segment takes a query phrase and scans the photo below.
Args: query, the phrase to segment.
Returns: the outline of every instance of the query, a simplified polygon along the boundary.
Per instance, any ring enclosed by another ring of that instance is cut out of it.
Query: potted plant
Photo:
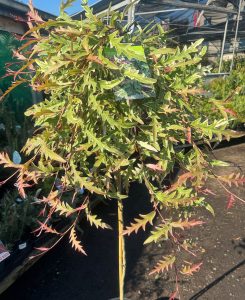
[[[241,134],[226,129],[229,122],[227,118],[211,120],[198,113],[195,101],[189,102],[190,97],[200,97],[200,79],[206,71],[199,65],[206,49],[200,49],[201,39],[188,47],[172,47],[160,25],[152,26],[144,29],[137,27],[132,34],[131,26],[123,26],[124,13],[113,12],[107,25],[85,5],[86,19],[78,21],[71,19],[64,11],[73,1],[69,0],[61,5],[61,15],[55,20],[44,22],[30,4],[29,20],[32,25],[26,35],[32,38],[21,49],[20,54],[26,62],[26,72],[30,67],[32,73],[29,79],[16,75],[18,79],[14,85],[27,81],[36,90],[45,92],[48,96],[46,100],[30,108],[25,114],[33,119],[37,129],[35,135],[29,139],[23,149],[24,153],[31,158],[21,165],[15,165],[4,152],[0,156],[0,164],[15,169],[18,174],[17,185],[20,193],[24,198],[26,187],[50,178],[59,182],[59,189],[53,184],[49,193],[40,199],[47,211],[47,220],[40,225],[40,232],[44,229],[58,235],[60,239],[69,234],[71,245],[81,253],[86,254],[86,250],[77,238],[76,229],[83,217],[96,228],[111,229],[103,220],[93,213],[93,200],[95,196],[108,202],[116,200],[118,204],[118,246],[119,268],[119,289],[120,299],[124,299],[124,291],[123,287],[126,263],[124,244],[124,236],[143,230],[158,217],[161,222],[153,228],[145,243],[156,243],[163,239],[177,245],[172,253],[162,258],[150,273],[154,274],[169,270],[178,264],[184,274],[190,275],[199,270],[201,263],[196,261],[192,266],[178,260],[178,251],[184,251],[187,240],[178,239],[177,233],[195,226],[201,226],[203,221],[195,219],[195,210],[205,207],[213,214],[213,209],[205,200],[205,183],[208,178],[215,180],[226,189],[229,197],[244,201],[226,188],[227,184],[242,184],[245,178],[240,174],[225,176],[216,175],[214,167],[225,164],[212,159],[196,145],[197,140],[209,145],[210,140],[235,137]],[[145,215],[141,215],[124,228],[123,215],[123,204],[127,199],[130,184],[137,181],[145,184],[151,197],[152,210]],[[64,232],[58,232],[46,224],[54,212],[71,219],[71,226]],[[175,165],[179,165],[183,172],[171,186],[166,185],[165,179],[173,170]],[[191,145],[189,152],[183,151],[180,147],[187,144]],[[132,91],[134,87],[137,91],[137,98]],[[137,65],[144,65],[143,71]],[[85,195],[77,196],[85,190]],[[50,249],[42,249],[45,253]]]

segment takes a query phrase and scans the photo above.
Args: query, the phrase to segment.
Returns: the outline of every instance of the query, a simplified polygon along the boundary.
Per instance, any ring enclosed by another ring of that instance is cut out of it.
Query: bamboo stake
[[[124,300],[124,288],[125,270],[126,266],[125,259],[125,243],[123,233],[123,205],[122,200],[119,199],[118,202],[118,252],[119,272],[119,298],[120,300]],[[121,177],[119,173],[118,180],[118,190],[120,194],[122,189],[121,182]]]

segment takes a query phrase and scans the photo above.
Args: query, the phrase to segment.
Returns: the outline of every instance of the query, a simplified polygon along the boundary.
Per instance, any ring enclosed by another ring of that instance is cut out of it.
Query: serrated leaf
[[[12,84],[0,97],[0,102],[12,91],[17,87],[21,85],[22,84],[27,82],[27,80],[23,79],[18,81],[17,81]]]
[[[62,0],[60,8],[61,8],[61,11],[63,11],[68,8],[72,6],[72,4],[76,1],[74,0]]]
[[[156,273],[160,273],[165,271],[169,271],[167,270],[172,269],[174,262],[175,264],[176,258],[176,257],[172,255],[168,255],[170,256],[164,256],[162,260],[160,260],[154,268],[149,274],[150,275],[152,275]]]
[[[40,226],[40,227],[33,231],[33,233],[37,233],[37,232],[41,233],[43,231],[47,233],[51,233],[53,234],[60,235],[60,233],[54,229],[50,226],[49,226],[46,224],[39,221],[38,222]]]
[[[75,227],[72,227],[71,231],[70,232],[70,240],[69,238],[71,245],[72,243],[72,247],[77,251],[85,255],[87,255],[82,246],[80,242],[79,240],[78,242],[77,236],[75,231]]]
[[[42,151],[44,151],[44,155],[48,157],[52,160],[57,161],[61,163],[66,163],[66,161],[59,155],[50,149],[49,150],[46,146],[45,149]]]
[[[77,211],[68,204],[69,203],[59,201],[55,206],[55,211],[59,213],[61,215],[69,216],[70,215]]]
[[[160,166],[157,164],[146,164],[146,167],[154,171],[163,172],[164,171],[161,166]]]
[[[230,193],[227,204],[227,209],[231,209],[233,206],[235,202],[235,197],[231,194]]]
[[[162,224],[158,226],[156,226],[154,231],[151,231],[150,235],[144,242],[144,244],[148,244],[153,242],[157,243],[156,242],[163,238],[164,239],[168,239],[169,234],[172,230],[172,226],[169,224]]]
[[[18,169],[22,167],[21,165],[17,164],[16,164],[13,162],[12,162],[7,153],[0,153],[0,165],[4,165],[5,168],[16,168]]]
[[[137,233],[140,228],[141,230],[141,228],[145,231],[146,226],[148,223],[152,225],[153,224],[153,220],[155,217],[156,213],[157,212],[153,211],[152,212],[146,215],[140,215],[140,218],[135,218],[134,222],[131,223],[129,227],[128,225],[125,230],[123,232],[124,235],[129,235],[134,232]]]
[[[232,185],[236,185],[234,186],[239,187],[239,185],[243,185],[245,182],[245,176],[243,174],[237,173],[230,173],[232,174],[225,175],[221,175],[217,177],[220,181],[222,181],[226,183],[231,187]]]
[[[191,220],[185,219],[187,220],[180,220],[175,222],[171,222],[170,224],[172,227],[173,228],[179,228],[183,230],[186,228],[189,229],[189,228],[201,225],[205,224],[203,223],[205,222],[198,220]]]
[[[157,56],[169,54],[173,54],[177,51],[175,49],[171,48],[161,48],[159,49],[154,49],[151,53],[151,55],[155,55]]]
[[[87,218],[91,225],[91,226],[94,225],[98,230],[98,228],[107,229],[111,229],[113,228],[109,225],[105,223],[100,219],[96,216],[98,215],[93,215],[89,213],[87,213]]]
[[[124,71],[124,75],[133,80],[136,80],[144,84],[151,85],[155,84],[156,83],[156,79],[150,78],[138,73],[138,71],[134,69],[128,69]]]
[[[119,84],[123,82],[124,78],[117,78],[119,79],[115,79],[111,81],[109,81],[101,80],[100,82],[100,86],[101,88],[106,90],[110,90],[114,88],[119,85]]]
[[[192,276],[195,273],[199,271],[201,266],[202,266],[203,263],[202,262],[197,264],[184,266],[180,272],[184,275]]]

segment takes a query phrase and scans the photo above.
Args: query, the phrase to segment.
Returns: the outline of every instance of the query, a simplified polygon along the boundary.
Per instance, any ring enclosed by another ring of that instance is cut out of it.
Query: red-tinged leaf
[[[231,115],[236,117],[237,115],[237,114],[234,110],[230,109],[229,110],[228,108],[224,110],[225,112]]]
[[[155,164],[146,164],[146,167],[152,170],[162,172],[164,171],[159,165]]]
[[[179,228],[183,230],[186,228],[189,229],[189,228],[201,225],[203,225],[205,222],[198,220],[192,220],[190,221],[187,219],[183,221],[181,220],[180,220],[176,222],[172,222],[171,225],[174,228]]]
[[[148,223],[151,224],[153,223],[153,220],[157,212],[153,211],[152,212],[146,215],[140,215],[140,218],[135,218],[135,222],[130,224],[130,226],[127,226],[125,230],[123,231],[123,235],[129,235],[134,232],[135,232],[136,234],[141,227],[144,231]]]
[[[38,40],[36,38],[32,38],[19,48],[18,47],[18,51],[21,51],[28,47],[30,47],[30,45],[35,44],[33,43],[37,43]]]
[[[15,38],[16,39],[19,41],[22,41],[23,39],[22,35],[14,33],[13,35]],[[25,22],[26,24],[26,21]]]
[[[21,184],[18,184],[18,191],[20,196],[24,199],[26,198],[26,195],[23,185]],[[20,181],[18,182],[20,183]]]
[[[180,186],[188,180],[186,179],[192,178],[193,176],[191,172],[186,172],[188,173],[185,173],[179,176],[178,179],[178,186]]]
[[[18,52],[19,51],[14,50],[13,52],[13,56],[19,59],[20,60],[25,61],[26,59],[26,57]]]
[[[212,191],[209,189],[202,189],[204,190],[199,190],[199,192],[204,194],[207,195],[209,194],[215,196],[217,195]]]
[[[6,64],[5,62],[5,67],[6,69],[12,66],[17,64],[19,62],[7,62]],[[19,63],[21,63],[20,61]]]
[[[22,73],[24,73],[21,71],[27,70],[25,69],[33,70],[34,66],[33,68],[33,64],[34,60],[31,60],[29,61],[18,70],[14,73],[14,80],[16,80],[17,76]],[[24,72],[27,73],[30,73],[30,71],[26,71],[28,72]]]
[[[50,233],[58,235],[60,235],[62,234],[58,232],[50,226],[39,221],[38,222],[40,226],[40,227],[33,231],[33,233],[39,232],[40,234],[43,230],[46,233]]]
[[[5,168],[15,168],[19,169],[20,167],[20,165],[14,164],[9,157],[7,153],[0,153],[0,165],[4,165]]]
[[[179,176],[177,182],[172,185],[167,191],[170,192],[174,191],[177,187],[181,186],[186,183],[186,182],[189,178],[193,178],[193,174],[190,172],[186,172],[188,173],[185,173]]]
[[[232,173],[228,175],[218,176],[218,179],[226,183],[231,187],[233,185],[235,185],[237,188],[239,185],[243,185],[245,182],[245,176],[239,173]]]
[[[33,21],[36,23],[44,23],[44,21],[38,14],[35,10],[33,11],[31,13],[31,11],[27,13],[27,14],[30,19],[28,20]]]
[[[176,299],[178,292],[177,291],[173,292],[169,297],[169,300],[176,300]]]
[[[28,174],[27,175],[24,169],[24,166],[20,165],[21,167],[19,171],[19,173],[17,181],[15,184],[15,185],[18,189],[19,193],[22,198],[24,198],[26,197],[25,188],[28,188],[33,186],[34,185],[29,183],[34,181],[36,181],[35,180],[34,176],[35,172],[31,172]]]
[[[73,248],[79,252],[85,255],[87,255],[79,241],[77,240],[76,231],[75,233],[75,229],[73,226],[70,232],[70,243],[71,243]]]
[[[172,68],[168,66],[164,68],[164,73],[168,73],[172,72]]]
[[[37,247],[39,248],[34,248],[34,249],[42,252],[46,252],[50,250],[50,248],[42,247]]]
[[[186,133],[186,139],[190,145],[192,142],[192,132],[190,127],[188,127]]]
[[[27,14],[28,18],[29,16],[29,21],[34,21],[36,23],[44,23],[44,20],[39,16],[37,12],[34,8],[32,1],[33,0],[29,0],[29,1],[28,5],[30,10]]]
[[[80,211],[85,209],[86,207],[87,209],[87,205],[85,204],[82,205],[75,209],[75,211]]]
[[[103,65],[103,62],[97,57],[99,56],[95,56],[90,54],[89,56],[88,54],[87,60],[90,61],[95,62],[101,65]]]
[[[18,86],[28,81],[24,79],[17,81],[12,84],[7,90],[7,92],[6,90],[0,98],[0,102],[1,101],[13,90]]]
[[[230,193],[227,204],[227,209],[231,209],[233,206],[235,202],[235,199],[233,195],[231,194]]]
[[[184,275],[192,276],[195,273],[199,271],[202,264],[203,264],[202,262],[197,264],[184,266],[182,270],[180,272]]]
[[[46,215],[45,214],[45,208],[43,209],[39,212],[38,217]]]
[[[174,263],[176,259],[176,257],[171,255],[163,257],[163,260],[160,260],[154,268],[149,274],[150,275],[157,273],[160,273],[165,271],[165,270],[167,271],[172,268]]]

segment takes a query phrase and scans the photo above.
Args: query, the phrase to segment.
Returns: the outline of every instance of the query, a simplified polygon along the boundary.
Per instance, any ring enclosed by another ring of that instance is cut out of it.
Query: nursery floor
[[[85,229],[84,244],[89,257],[84,257],[73,251],[65,240],[38,262],[28,271],[11,287],[6,292],[0,296],[0,300],[68,300],[107,300],[117,296],[117,262],[116,255],[117,243],[115,235],[112,231],[101,231]],[[217,195],[210,197],[209,201],[215,209],[216,219],[206,212],[202,212],[203,220],[207,223],[202,227],[193,230],[194,236],[198,236],[198,241],[203,249],[198,261],[204,261],[200,271],[196,276],[180,281],[180,287],[184,300],[204,299],[213,300],[245,299],[245,206],[237,202],[231,210],[226,209],[227,196],[222,189],[214,182],[209,182],[207,187],[215,191]],[[164,300],[174,289],[174,278],[166,276],[156,278],[148,276],[150,266],[168,251],[165,246],[159,247],[152,245],[145,247],[140,246],[149,232],[145,232],[127,239],[128,262],[126,284],[127,298],[134,300]],[[230,162],[234,167],[223,168],[222,172],[228,172],[239,171],[245,174],[245,144],[213,151],[216,158]],[[139,185],[133,185],[129,198],[126,203],[126,209],[131,220],[136,214],[138,207],[143,207],[142,213],[149,212],[149,207],[145,204],[148,197],[145,188]],[[108,217],[115,228],[115,208],[106,207]],[[233,190],[241,197],[245,197],[245,187]],[[190,257],[182,257],[188,260]]]

